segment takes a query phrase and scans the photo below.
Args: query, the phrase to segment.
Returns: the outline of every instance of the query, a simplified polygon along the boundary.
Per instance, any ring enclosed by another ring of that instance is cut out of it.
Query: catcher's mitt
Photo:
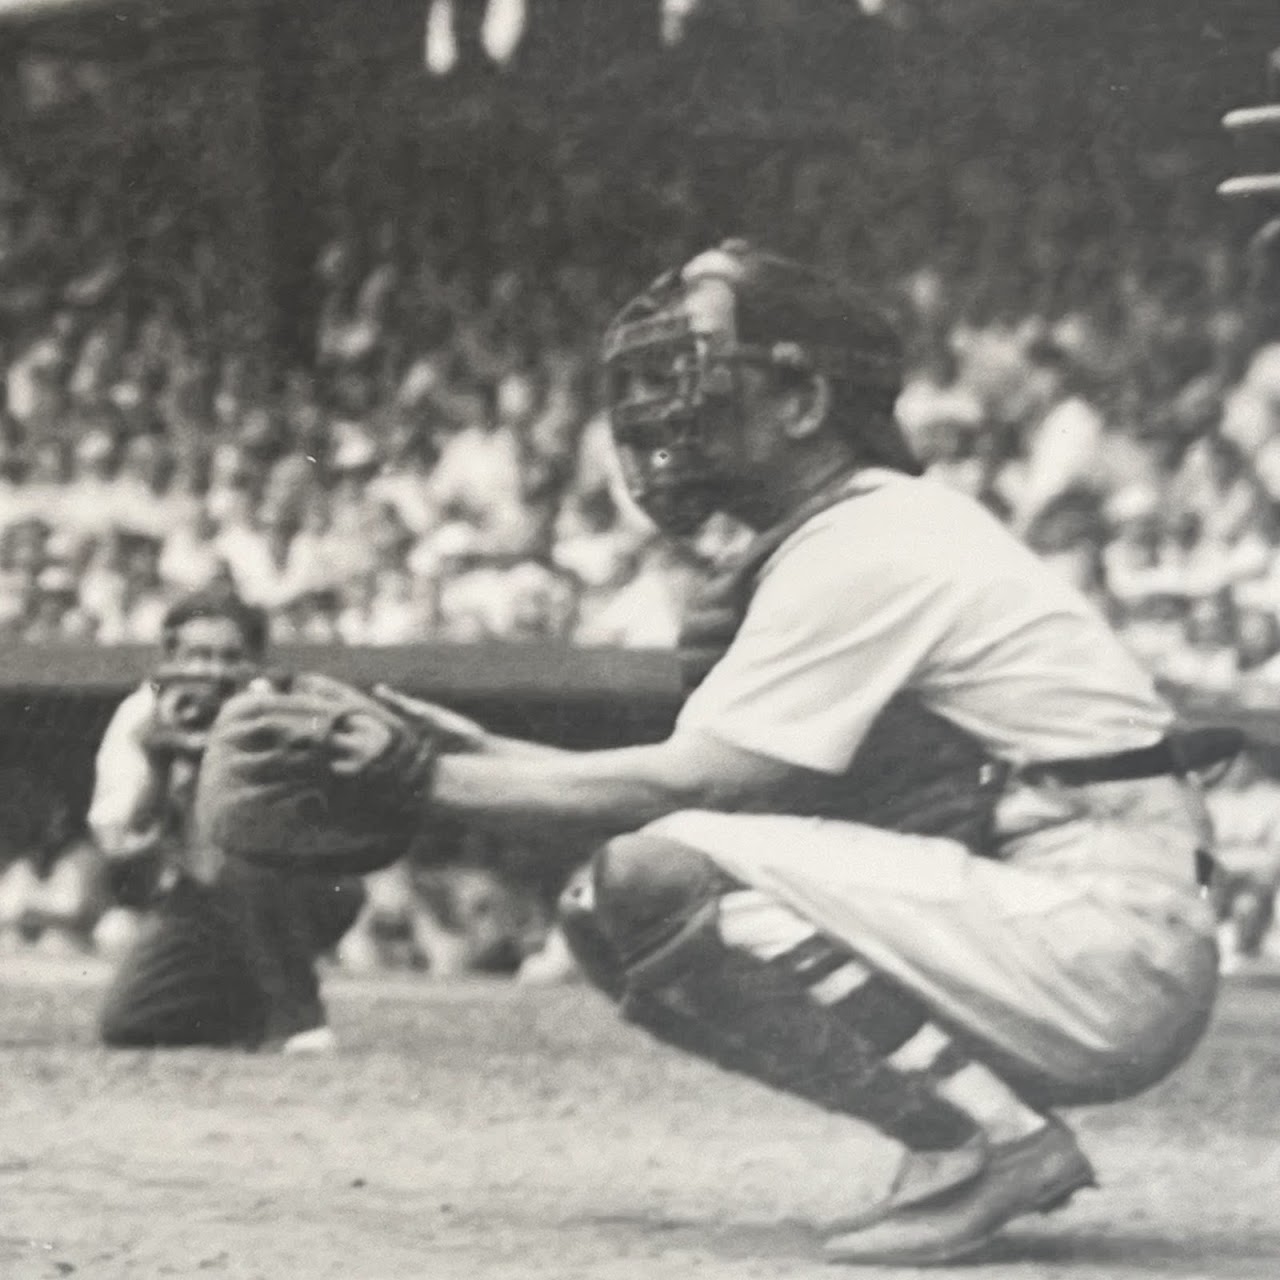
[[[262,680],[226,703],[211,730],[196,792],[194,831],[196,841],[267,867],[326,875],[363,874],[390,865],[405,853],[420,823],[422,797],[428,792],[438,743],[428,727],[352,687],[326,677],[308,674],[293,678],[284,688]]]

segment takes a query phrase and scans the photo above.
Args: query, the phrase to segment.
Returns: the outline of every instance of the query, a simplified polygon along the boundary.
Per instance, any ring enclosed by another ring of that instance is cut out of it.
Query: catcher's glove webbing
[[[229,854],[281,869],[328,875],[366,873],[391,864],[405,853],[419,825],[422,798],[428,793],[437,745],[434,735],[422,724],[354,688],[322,676],[302,674],[282,688],[263,682],[227,702],[212,728],[198,784],[195,807],[195,839]]]

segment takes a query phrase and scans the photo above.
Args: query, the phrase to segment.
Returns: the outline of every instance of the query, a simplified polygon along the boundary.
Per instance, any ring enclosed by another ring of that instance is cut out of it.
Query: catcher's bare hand
[[[488,746],[490,735],[479,723],[437,704],[412,697],[383,684],[377,684],[373,690],[374,697],[397,712],[420,724],[431,732],[442,750],[453,752],[482,752]]]
[[[356,713],[342,717],[329,732],[329,767],[336,776],[357,778],[372,768],[396,746],[396,737],[390,725],[369,716]]]

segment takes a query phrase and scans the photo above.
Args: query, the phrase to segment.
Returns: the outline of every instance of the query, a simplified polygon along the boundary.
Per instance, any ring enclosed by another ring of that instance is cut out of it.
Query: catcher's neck
[[[828,446],[798,450],[788,458],[790,465],[767,469],[769,473],[758,475],[754,483],[728,513],[756,532],[761,532],[781,523],[817,494],[861,468],[851,450],[838,441],[830,441]]]

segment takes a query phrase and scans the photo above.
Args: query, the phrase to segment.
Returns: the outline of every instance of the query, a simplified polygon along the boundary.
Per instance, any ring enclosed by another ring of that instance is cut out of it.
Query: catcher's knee
[[[665,838],[639,833],[618,837],[606,844],[595,856],[595,887],[598,914],[608,935],[628,964],[662,948],[706,907],[737,885],[714,861],[696,849]]]
[[[620,1000],[625,989],[625,971],[620,957],[610,938],[605,933],[596,908],[594,879],[595,863],[591,861],[578,869],[572,876],[557,902],[557,920],[570,951],[583,975],[595,986],[615,1001]]]
[[[622,993],[628,969],[676,939],[702,910],[736,885],[711,859],[694,848],[666,839],[639,833],[618,836],[599,849],[590,862],[574,875],[560,900],[558,914],[566,939],[588,978],[616,999]]]

